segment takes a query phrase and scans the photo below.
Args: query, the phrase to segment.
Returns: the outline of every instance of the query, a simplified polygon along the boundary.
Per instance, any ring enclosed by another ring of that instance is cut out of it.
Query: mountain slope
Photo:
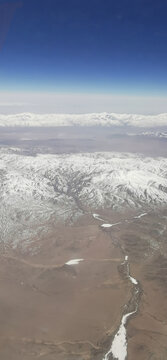
[[[2,241],[6,242],[10,242],[13,246],[17,246],[21,240],[29,241],[38,233],[47,233],[49,227],[53,222],[61,220],[73,220],[84,212],[89,212],[93,209],[104,208],[112,208],[116,210],[121,210],[131,207],[136,208],[160,206],[167,202],[167,159],[163,158],[149,158],[142,155],[135,155],[128,153],[96,153],[61,155],[38,155],[33,157],[12,153],[12,151],[1,149],[0,154],[0,200],[1,236]]]

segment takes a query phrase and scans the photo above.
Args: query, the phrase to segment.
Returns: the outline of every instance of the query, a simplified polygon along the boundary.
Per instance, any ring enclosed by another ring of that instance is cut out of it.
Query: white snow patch
[[[109,228],[115,226],[119,224],[121,224],[121,222],[117,222],[119,223],[111,224],[102,224],[101,227],[105,228]]]
[[[137,285],[138,283],[138,281],[134,278],[130,276],[129,277],[129,278],[132,283],[132,284]]]
[[[68,265],[75,265],[80,264],[78,263],[82,261],[85,259],[72,259],[74,260],[70,260],[64,264]]]

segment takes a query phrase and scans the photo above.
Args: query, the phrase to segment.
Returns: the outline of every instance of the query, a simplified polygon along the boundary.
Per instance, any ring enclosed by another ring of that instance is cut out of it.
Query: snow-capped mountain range
[[[167,131],[162,132],[156,131],[158,132],[144,132],[140,134],[143,136],[152,137],[156,137],[160,138],[167,139]]]
[[[123,126],[146,127],[160,127],[167,126],[167,113],[160,114],[156,115],[150,115],[128,114],[106,113],[75,114],[45,114],[23,113],[13,114],[8,115],[4,114],[0,114],[0,127],[17,126],[25,126],[34,127],[39,126],[39,127],[43,126],[47,127],[52,126],[72,126],[76,125],[81,126],[98,126],[96,125],[105,126]]]
[[[21,153],[21,150],[16,150],[0,148],[0,220],[1,241],[11,243],[12,246],[18,246],[21,239],[23,244],[28,241],[38,234],[46,234],[50,225],[51,226],[59,220],[73,220],[77,217],[85,212],[91,213],[93,209],[106,208],[112,208],[116,210],[122,210],[129,207],[139,209],[143,207],[152,207],[165,204],[167,201],[167,158],[149,158],[142,155],[136,155],[129,153],[94,153],[55,155],[47,154],[34,156],[26,156]]]

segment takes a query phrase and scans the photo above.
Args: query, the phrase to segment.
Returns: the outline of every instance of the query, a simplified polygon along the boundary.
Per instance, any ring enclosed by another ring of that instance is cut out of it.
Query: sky
[[[0,101],[0,111],[7,111],[8,106],[17,111],[40,111],[39,94],[43,93],[43,100],[46,104],[41,107],[47,111],[47,102],[52,101],[52,111],[96,111],[96,104],[99,111],[132,111],[140,112],[144,111],[148,113],[167,111],[167,24],[166,20],[167,10],[167,1],[141,0],[28,0],[11,1],[0,0],[0,93],[4,97]],[[94,104],[92,107],[84,102],[91,97]],[[63,100],[61,105],[59,100],[61,96]],[[32,103],[32,99],[36,99],[36,103]],[[66,106],[70,98],[71,104]],[[14,95],[15,101],[10,100]]]

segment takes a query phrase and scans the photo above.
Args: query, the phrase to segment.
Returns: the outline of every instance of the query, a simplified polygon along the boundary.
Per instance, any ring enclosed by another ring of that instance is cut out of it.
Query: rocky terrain
[[[47,233],[53,225],[61,221],[74,222],[79,216],[89,213],[94,209],[100,209],[109,208],[119,212],[129,208],[136,209],[152,209],[166,204],[167,200],[167,162],[166,158],[156,158],[146,157],[140,154],[136,155],[128,153],[92,153],[63,155],[39,154],[35,156],[26,156],[18,149],[9,149],[1,148],[0,153],[0,194],[1,240],[5,245],[8,243],[15,247],[20,246],[24,249],[31,239],[35,236],[39,237]]]

